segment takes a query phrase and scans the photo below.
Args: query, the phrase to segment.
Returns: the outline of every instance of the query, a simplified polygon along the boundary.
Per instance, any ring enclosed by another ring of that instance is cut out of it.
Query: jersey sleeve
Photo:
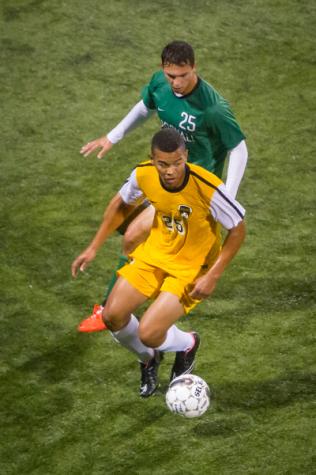
[[[146,120],[150,116],[152,112],[147,108],[142,100],[137,103],[121,121],[117,126],[108,133],[107,136],[111,143],[115,144],[119,142],[126,134],[135,128],[141,123]]]
[[[135,168],[129,177],[123,185],[119,191],[120,196],[126,204],[132,205],[136,205],[141,204],[144,199],[144,193],[140,188],[137,181],[136,171]]]
[[[212,133],[219,136],[221,141],[225,146],[227,150],[231,150],[238,145],[241,141],[245,139],[245,136],[241,130],[239,125],[235,117],[228,104],[224,101],[223,101],[209,108],[206,115],[206,120],[208,128],[210,129]]]
[[[147,108],[152,110],[156,110],[156,106],[154,101],[153,92],[155,89],[157,85],[157,80],[158,76],[156,72],[152,77],[149,83],[145,86],[144,87],[141,92],[141,97],[143,101]]]
[[[224,184],[220,184],[216,189],[212,196],[210,204],[210,211],[214,219],[222,224],[225,229],[229,230],[236,226],[244,219],[245,213],[245,209],[241,206],[239,202],[231,197],[228,193]]]
[[[241,181],[244,174],[247,163],[248,156],[248,152],[246,144],[244,140],[243,140],[233,149],[229,153],[229,162],[227,172],[226,187],[231,196],[235,198]]]

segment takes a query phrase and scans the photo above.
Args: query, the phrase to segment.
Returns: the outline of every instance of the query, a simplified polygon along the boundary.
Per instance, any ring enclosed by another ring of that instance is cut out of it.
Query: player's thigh
[[[178,296],[168,292],[161,292],[155,301],[150,306],[144,314],[141,320],[139,330],[140,338],[155,348],[164,342],[168,330],[185,312],[182,304],[179,300]]]
[[[123,327],[128,323],[130,315],[133,312],[142,304],[147,300],[146,296],[136,289],[125,279],[123,277],[119,277],[114,286],[103,310],[103,318],[106,324],[112,329],[116,331]]]

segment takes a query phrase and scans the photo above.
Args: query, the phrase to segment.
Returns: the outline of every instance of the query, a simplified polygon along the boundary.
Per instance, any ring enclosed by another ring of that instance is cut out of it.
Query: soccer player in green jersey
[[[192,46],[182,41],[173,41],[164,48],[161,55],[162,69],[154,74],[149,82],[142,91],[142,98],[118,125],[105,136],[88,143],[80,149],[84,157],[97,150],[97,157],[101,158],[130,131],[139,125],[156,111],[163,127],[169,127],[177,129],[184,139],[188,150],[188,161],[199,165],[215,174],[221,178],[226,157],[229,157],[226,182],[226,188],[232,197],[236,196],[246,166],[248,155],[245,137],[239,126],[227,101],[209,84],[197,75],[194,52]],[[147,237],[151,226],[154,213],[151,206],[140,214],[132,221],[124,235],[123,250],[124,254],[120,259],[118,269],[126,262],[128,254],[141,242]],[[91,317],[83,321],[79,327],[79,331],[97,331],[102,329],[97,326],[102,324],[100,318],[102,306],[96,305]],[[110,292],[115,282],[115,276],[109,285],[105,300]]]

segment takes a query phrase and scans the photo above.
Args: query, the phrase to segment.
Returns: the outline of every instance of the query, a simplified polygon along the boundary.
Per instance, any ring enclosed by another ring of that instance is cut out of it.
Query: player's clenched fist
[[[217,279],[215,279],[211,276],[208,274],[205,275],[197,279],[194,286],[193,290],[191,291],[189,295],[193,298],[199,300],[204,299],[211,295],[215,288],[217,281]]]

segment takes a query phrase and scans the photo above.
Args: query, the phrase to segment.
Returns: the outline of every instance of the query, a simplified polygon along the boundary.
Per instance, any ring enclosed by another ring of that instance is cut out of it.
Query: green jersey
[[[221,177],[227,152],[235,147],[245,138],[227,102],[210,84],[199,78],[195,88],[188,94],[184,96],[175,95],[163,72],[160,71],[154,74],[150,82],[142,91],[142,98],[146,106],[157,111],[163,127],[174,127],[180,132],[184,139],[189,153],[189,162],[197,164]]]

